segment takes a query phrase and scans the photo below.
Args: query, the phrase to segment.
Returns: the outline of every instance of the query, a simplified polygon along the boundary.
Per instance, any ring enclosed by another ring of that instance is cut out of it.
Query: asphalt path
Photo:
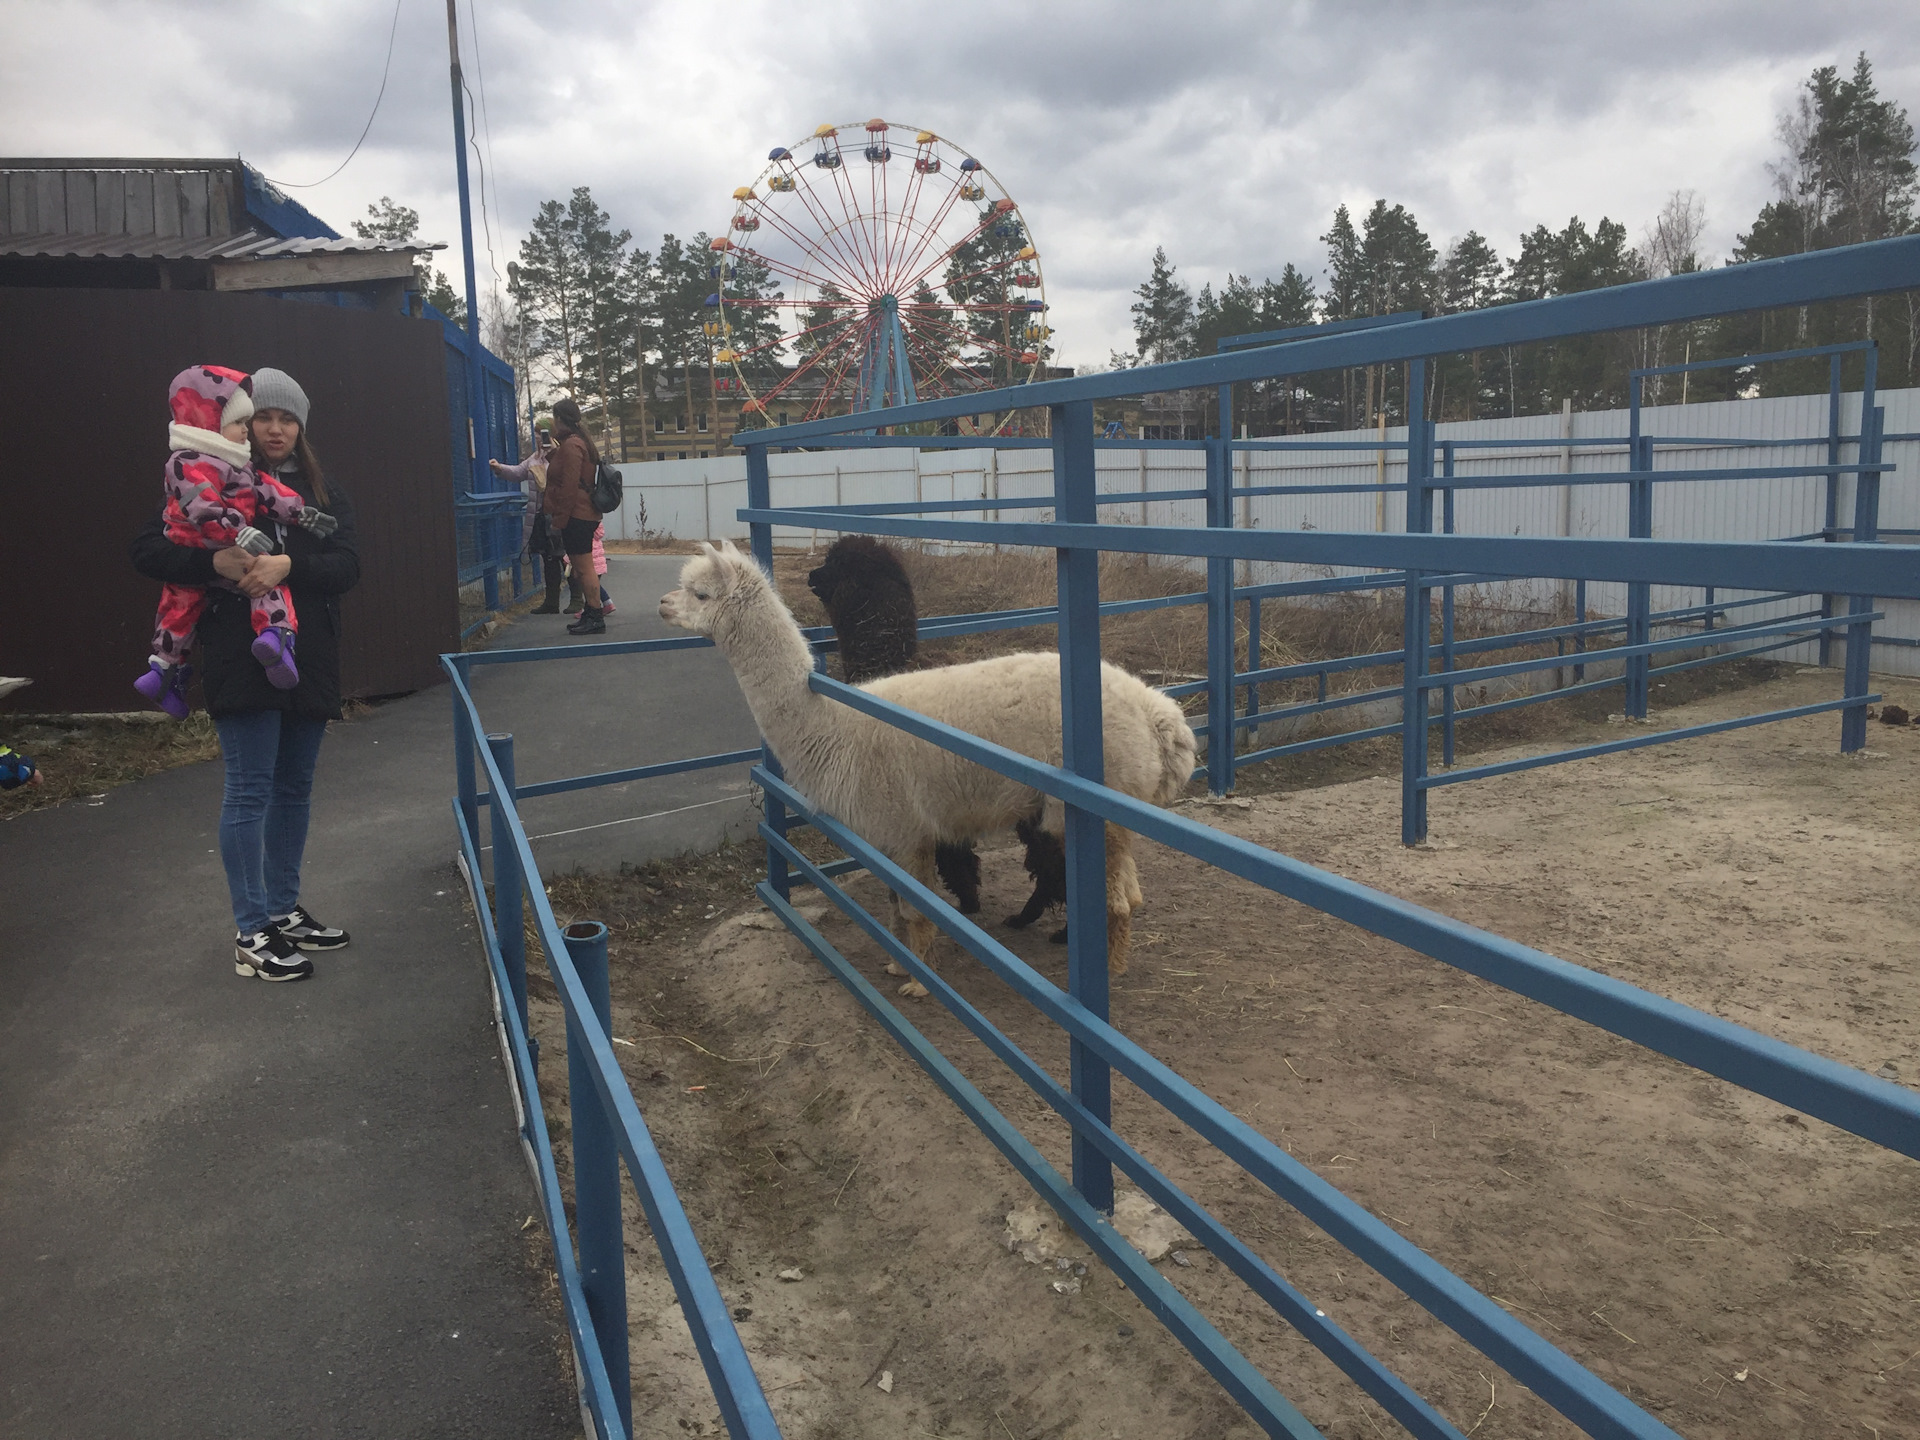
[[[452,863],[449,692],[442,686],[333,728],[321,753],[303,899],[355,938],[303,984],[269,985],[234,974],[228,901],[215,847],[222,767],[197,764],[0,825],[0,1430],[10,1440],[231,1436],[572,1437],[580,1428],[564,1334],[553,1300],[492,1024],[488,987],[464,893]],[[752,724],[722,660],[709,650],[688,656],[479,667],[475,689],[489,726],[516,731],[522,781],[752,744]],[[707,844],[744,812],[744,774],[715,772],[529,805],[532,828],[574,832],[539,842],[547,868],[575,853],[598,863]],[[655,606],[678,561],[616,556],[613,637],[664,633]],[[502,645],[563,640],[557,618],[529,617],[503,632]]]
[[[512,733],[518,785],[755,747],[759,735],[728,665],[716,651],[710,648],[651,654],[474,666],[472,691],[489,731]],[[746,764],[524,800],[520,810],[543,874],[582,868],[601,871],[750,838],[758,816],[750,801]],[[676,584],[684,555],[611,556],[608,580],[617,603],[605,636],[574,638],[565,631],[570,617],[529,615],[504,628],[486,648],[500,650],[685,636],[658,617],[658,600]]]

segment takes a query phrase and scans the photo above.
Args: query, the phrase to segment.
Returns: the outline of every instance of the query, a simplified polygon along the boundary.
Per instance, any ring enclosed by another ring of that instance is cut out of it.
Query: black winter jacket
[[[337,479],[328,478],[329,502],[322,507],[338,519],[338,529],[323,541],[301,527],[266,525],[261,528],[281,536],[276,552],[290,556],[291,568],[285,584],[293,600],[299,628],[296,652],[300,681],[292,691],[274,689],[250,649],[253,637],[248,599],[235,591],[214,587],[213,551],[171,543],[159,513],[135,537],[129,549],[133,565],[142,575],[157,581],[209,587],[210,602],[198,628],[200,678],[208,710],[214,717],[265,710],[287,710],[314,719],[340,718],[341,690],[339,666],[340,596],[357,584],[360,574],[353,510]],[[288,464],[276,475],[311,505],[318,504],[311,487],[295,465]]]

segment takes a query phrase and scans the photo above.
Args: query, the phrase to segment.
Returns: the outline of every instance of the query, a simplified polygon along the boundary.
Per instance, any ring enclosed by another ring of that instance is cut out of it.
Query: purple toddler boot
[[[150,670],[134,682],[135,689],[151,703],[176,720],[185,720],[189,710],[185,692],[189,668],[184,666],[168,666],[156,658],[150,661]]]
[[[277,689],[290,690],[298,684],[299,678],[295,657],[295,633],[282,627],[272,626],[261,631],[252,644],[250,653],[264,666],[268,682]]]

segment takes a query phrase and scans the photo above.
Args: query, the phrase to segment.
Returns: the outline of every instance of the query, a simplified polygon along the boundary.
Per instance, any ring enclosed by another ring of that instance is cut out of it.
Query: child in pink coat
[[[296,492],[254,468],[247,436],[253,410],[251,377],[220,366],[193,366],[179,373],[170,384],[170,452],[165,469],[167,538],[175,544],[217,550],[237,546],[256,554],[272,552],[275,542],[253,524],[270,520],[303,525],[319,537],[331,533],[337,523],[332,516],[308,506]],[[158,609],[148,671],[134,682],[137,692],[176,719],[187,715],[186,684],[191,672],[185,662],[209,598],[206,587],[165,584]],[[291,689],[299,682],[294,652],[298,625],[291,598],[278,586],[250,600],[255,639],[251,650],[276,688]],[[224,589],[236,588],[225,579],[215,582]]]

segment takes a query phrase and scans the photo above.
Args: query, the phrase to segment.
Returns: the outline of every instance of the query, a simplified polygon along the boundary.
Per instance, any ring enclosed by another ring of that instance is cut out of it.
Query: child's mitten
[[[271,553],[274,548],[274,541],[263,532],[252,526],[245,526],[236,535],[234,544],[253,555],[263,555]]]
[[[338,529],[338,518],[309,505],[303,509],[297,522],[318,538],[326,538]]]

